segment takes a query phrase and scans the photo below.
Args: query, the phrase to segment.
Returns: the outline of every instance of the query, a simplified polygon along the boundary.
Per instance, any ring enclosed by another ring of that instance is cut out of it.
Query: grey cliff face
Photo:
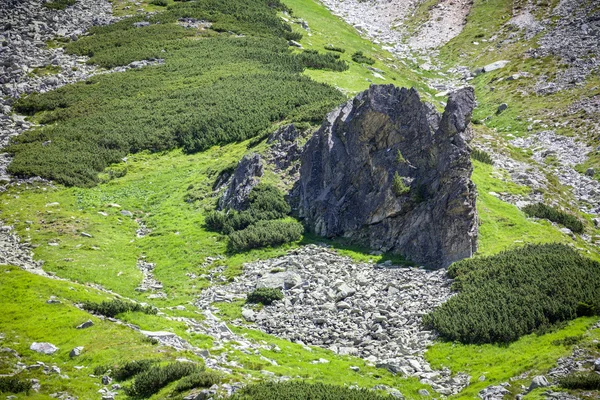
[[[464,88],[450,95],[445,111],[442,116],[429,104],[422,102],[416,90],[385,85],[373,86],[328,115],[326,121],[305,146],[301,161],[300,178],[292,192],[292,202],[296,212],[310,230],[322,236],[350,238],[353,242],[379,250],[401,254],[415,262],[434,268],[446,267],[455,261],[471,256],[477,249],[476,189],[470,179],[472,171],[468,142],[470,138],[468,126],[475,103],[473,88]]]
[[[259,178],[263,176],[264,172],[263,162],[261,156],[257,154],[251,154],[243,157],[238,164],[231,180],[223,195],[219,200],[218,205],[220,209],[226,209],[230,208],[236,210],[241,210],[245,208],[247,200],[251,190],[259,183]]]

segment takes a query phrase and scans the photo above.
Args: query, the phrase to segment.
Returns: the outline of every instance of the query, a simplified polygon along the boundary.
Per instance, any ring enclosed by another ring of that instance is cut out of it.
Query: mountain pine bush
[[[302,236],[304,229],[303,225],[295,221],[275,220],[269,220],[265,221],[260,221],[240,231],[233,232],[229,236],[229,240],[228,247],[230,251],[237,252],[258,248],[271,246],[275,246],[299,240]]]
[[[244,387],[230,398],[232,400],[304,400],[308,399],[313,400],[390,400],[394,398],[389,395],[381,395],[371,390],[361,388],[357,389],[327,384],[317,383],[312,384],[300,381],[290,381],[286,382],[268,382],[251,385]]]
[[[473,258],[454,263],[448,270],[450,277],[456,279],[452,287],[459,293],[426,316],[423,321],[427,327],[435,329],[446,339],[466,343],[504,343],[513,341],[546,326],[578,317],[584,310],[586,314],[600,310],[600,263],[584,257],[568,246],[561,244],[544,244],[527,246],[503,252],[494,256]]]
[[[131,386],[124,388],[125,394],[131,397],[146,398],[151,396],[159,391],[170,383],[177,381],[184,377],[201,372],[203,368],[195,364],[187,362],[176,362],[161,366],[154,366],[147,370],[137,375]]]
[[[306,67],[341,70],[348,67],[330,54],[294,54],[285,38],[291,34],[291,28],[276,13],[287,8],[277,0],[200,0],[173,4],[155,15],[126,18],[110,25],[92,27],[89,35],[67,44],[67,53],[91,57],[89,62],[107,68],[126,65],[134,61],[164,59],[164,64],[91,77],[86,81],[46,93],[27,96],[15,102],[15,112],[31,115],[36,114],[36,120],[46,125],[15,137],[6,150],[14,156],[9,171],[18,177],[41,176],[69,186],[92,186],[100,182],[99,173],[128,154],[146,150],[157,152],[180,147],[187,153],[200,152],[210,147],[248,139],[259,135],[278,121],[321,121],[327,113],[346,99],[343,94],[331,86],[316,82],[301,74]],[[204,31],[184,28],[176,23],[182,17],[211,21],[213,27]],[[149,26],[135,27],[135,22],[149,21]]]
[[[564,212],[554,207],[549,206],[542,203],[537,203],[535,204],[530,204],[523,208],[523,212],[530,217],[543,218],[562,225],[568,228],[575,233],[582,233],[584,229],[583,223],[575,216]]]
[[[127,312],[141,312],[147,314],[156,314],[158,310],[151,306],[142,306],[141,304],[128,301],[124,301],[119,299],[114,299],[101,302],[102,303],[88,302],[83,303],[83,309],[90,312],[108,317],[114,317],[119,314]]]
[[[31,381],[18,378],[17,376],[0,376],[0,393],[20,393],[24,392],[28,393],[32,389],[32,385]]]
[[[276,288],[257,288],[252,292],[247,295],[246,303],[261,303],[264,305],[269,305],[278,300],[282,300],[284,296],[280,289]]]

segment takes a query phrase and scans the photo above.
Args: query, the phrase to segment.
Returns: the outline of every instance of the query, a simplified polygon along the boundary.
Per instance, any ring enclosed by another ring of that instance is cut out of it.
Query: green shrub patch
[[[16,393],[29,392],[32,388],[32,383],[28,380],[24,380],[19,378],[15,376],[0,376],[0,393]]]
[[[260,221],[240,231],[233,232],[229,236],[228,247],[230,251],[237,252],[258,248],[271,246],[275,246],[299,240],[302,236],[304,229],[303,225],[295,221],[273,220],[267,221]]]
[[[247,295],[247,303],[260,303],[264,305],[270,305],[275,301],[282,300],[284,296],[280,289],[274,288],[257,288],[252,292]]]
[[[111,164],[118,163],[128,154],[146,150],[157,152],[180,147],[190,154],[210,147],[248,139],[259,135],[277,121],[321,121],[325,114],[344,100],[344,95],[333,87],[312,80],[300,73],[307,67],[343,70],[348,66],[331,54],[293,53],[285,38],[292,32],[290,26],[277,16],[277,11],[286,8],[276,0],[202,0],[175,4],[153,15],[127,18],[110,25],[91,28],[90,35],[68,44],[67,53],[90,56],[90,62],[108,68],[124,65],[140,60],[165,60],[162,64],[92,77],[86,81],[46,93],[27,96],[16,101],[16,112],[35,116],[35,120],[45,125],[14,138],[6,150],[15,156],[8,170],[18,177],[39,176],[70,186],[93,186],[100,181],[98,174]],[[177,24],[179,18],[193,18],[212,22],[212,28],[204,30],[185,28]],[[135,22],[149,22],[147,26],[136,27]]]
[[[121,366],[119,366],[113,369],[111,375],[116,381],[124,381],[150,369],[156,362],[155,360],[138,360],[134,361],[128,362]]]
[[[375,62],[375,60],[364,55],[362,51],[356,51],[352,56],[352,60],[357,63],[364,64],[373,65]]]
[[[543,218],[562,225],[568,228],[575,233],[582,233],[584,229],[583,223],[575,216],[564,212],[554,207],[548,206],[542,203],[538,203],[534,204],[528,205],[522,209],[529,217]]]
[[[68,7],[74,5],[76,2],[76,0],[51,0],[53,1],[48,1],[44,3],[44,7],[51,9],[58,10],[63,10]]]
[[[493,161],[490,155],[486,152],[482,150],[474,149],[472,149],[471,154],[471,158],[486,164],[493,165]]]
[[[559,385],[564,388],[574,390],[600,390],[600,374],[591,371],[589,372],[580,372],[572,373],[563,378],[559,380]]]
[[[210,387],[216,384],[220,383],[221,379],[220,375],[215,372],[211,371],[202,371],[190,375],[182,379],[177,384],[175,388],[175,392],[184,392],[184,391],[196,388],[205,388]]]
[[[566,245],[558,244],[530,245],[491,256],[468,259],[453,264],[447,273],[454,279],[453,287],[458,294],[424,317],[424,325],[437,330],[445,339],[467,343],[481,343],[510,342],[546,326],[575,318],[600,309],[600,263],[584,257]]]
[[[141,312],[147,314],[156,314],[158,310],[151,306],[143,306],[137,303],[115,299],[114,300],[104,301],[100,303],[86,302],[83,304],[83,308],[87,311],[97,314],[103,315],[107,317],[114,317],[121,313],[130,312]]]
[[[158,392],[170,383],[177,381],[182,378],[197,373],[202,372],[202,367],[191,363],[176,362],[161,366],[154,366],[144,372],[137,375],[131,386],[124,388],[125,394],[131,397],[143,398],[148,397]]]
[[[358,389],[319,383],[311,384],[299,381],[277,383],[273,382],[268,382],[251,385],[245,387],[231,397],[231,400],[304,400],[308,399],[315,400],[389,400],[394,398],[388,395],[381,395],[371,390],[362,388]]]

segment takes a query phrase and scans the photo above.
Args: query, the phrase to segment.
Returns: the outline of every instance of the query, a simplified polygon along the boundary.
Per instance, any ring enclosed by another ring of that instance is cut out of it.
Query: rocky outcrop
[[[477,247],[476,190],[470,179],[471,169],[468,125],[475,102],[473,89],[465,88],[450,95],[445,111],[442,116],[429,104],[421,102],[417,90],[385,86],[373,86],[328,115],[327,119],[306,145],[301,160],[300,178],[291,193],[296,214],[303,219],[310,230],[322,236],[350,238],[354,242],[379,250],[402,254],[414,261],[434,268],[445,267],[455,261],[472,255]]]
[[[218,204],[220,209],[228,209],[241,210],[245,208],[249,194],[253,187],[259,183],[259,178],[263,176],[264,172],[264,168],[261,156],[257,154],[251,154],[243,157],[238,164],[229,185],[220,199]]]

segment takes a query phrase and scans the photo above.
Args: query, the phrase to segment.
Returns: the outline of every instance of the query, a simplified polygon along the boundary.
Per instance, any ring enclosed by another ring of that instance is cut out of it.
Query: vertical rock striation
[[[469,146],[470,132],[468,125],[475,102],[473,88],[465,88],[451,94],[443,115],[439,114],[432,105],[422,102],[416,90],[385,85],[373,86],[328,115],[326,121],[306,145],[301,160],[300,178],[292,192],[292,202],[298,216],[304,220],[308,229],[322,236],[350,238],[353,242],[383,251],[402,254],[413,261],[434,268],[446,267],[453,262],[472,255],[477,247],[476,190],[470,179],[472,171]]]

